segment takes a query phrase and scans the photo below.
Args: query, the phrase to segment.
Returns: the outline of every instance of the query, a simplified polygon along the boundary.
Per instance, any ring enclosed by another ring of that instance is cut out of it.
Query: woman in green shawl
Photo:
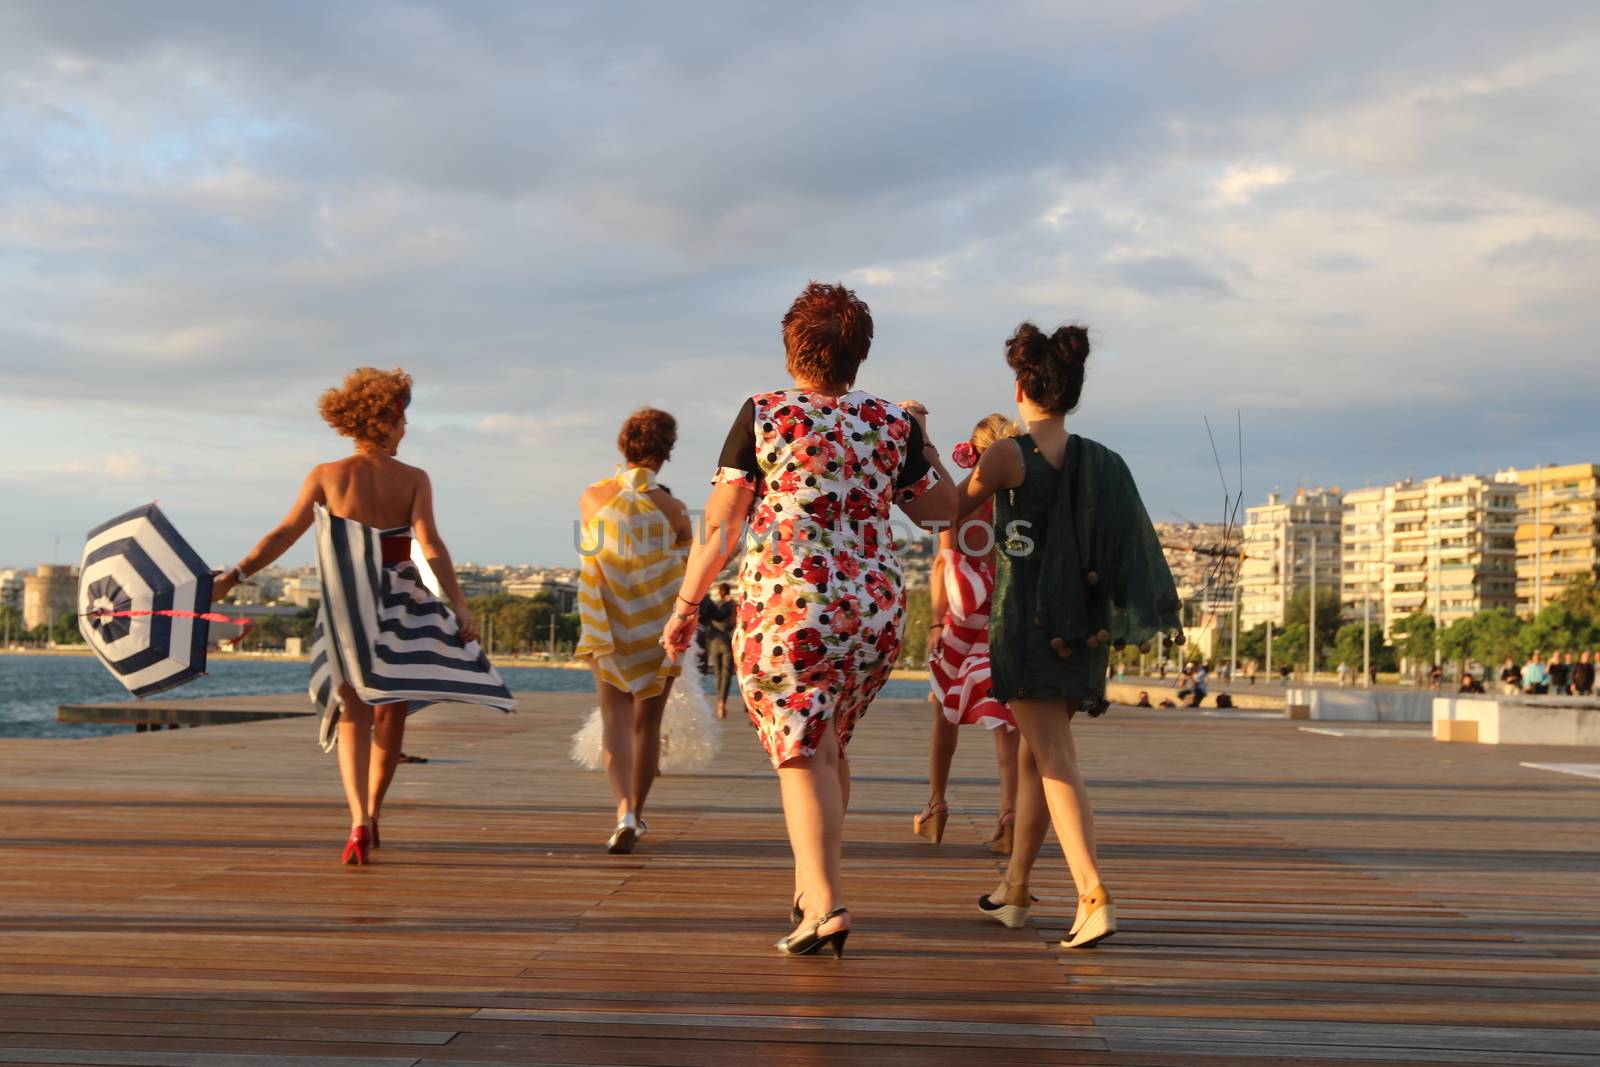
[[[1087,948],[1116,932],[1115,908],[1099,872],[1091,806],[1077,764],[1070,722],[1076,712],[1103,713],[1109,650],[1146,642],[1164,630],[1181,644],[1179,602],[1168,566],[1127,466],[1116,452],[1067,431],[1064,417],[1078,406],[1090,346],[1086,328],[1066,325],[1049,335],[1024,322],[1007,341],[1006,361],[1016,375],[1015,396],[1025,432],[989,448],[962,489],[962,519],[994,496],[997,576],[989,624],[993,693],[1011,707],[1023,739],[1015,843],[1001,886],[978,902],[982,911],[1009,926],[1021,926],[1032,904],[1027,882],[1049,825],[1053,822],[1081,900],[1063,947]]]

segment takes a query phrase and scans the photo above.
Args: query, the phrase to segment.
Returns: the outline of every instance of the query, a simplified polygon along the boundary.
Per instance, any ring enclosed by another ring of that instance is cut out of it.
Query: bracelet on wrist
[[[697,608],[703,602],[704,598],[692,602],[687,600],[680,595],[679,594],[676,598],[678,602],[682,603],[691,608]]]

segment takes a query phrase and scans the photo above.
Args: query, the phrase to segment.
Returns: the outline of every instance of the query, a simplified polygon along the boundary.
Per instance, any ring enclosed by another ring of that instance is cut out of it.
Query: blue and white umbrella
[[[205,673],[212,585],[211,571],[154,504],[132,510],[90,531],[83,555],[78,597],[80,632],[106,665],[133,695],[142,697],[175,687]]]

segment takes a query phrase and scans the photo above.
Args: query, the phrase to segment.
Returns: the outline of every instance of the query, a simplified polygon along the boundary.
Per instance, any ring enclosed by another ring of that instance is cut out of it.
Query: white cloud
[[[1222,203],[1236,206],[1248,204],[1261,191],[1286,184],[1291,179],[1293,172],[1289,167],[1273,164],[1252,164],[1236,163],[1229,166],[1222,176],[1213,183],[1215,195]]]

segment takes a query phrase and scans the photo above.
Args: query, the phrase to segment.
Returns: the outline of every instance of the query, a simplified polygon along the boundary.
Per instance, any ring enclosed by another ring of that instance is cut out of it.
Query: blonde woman
[[[956,528],[942,530],[930,581],[932,623],[927,639],[927,656],[934,709],[930,753],[930,797],[923,811],[913,819],[913,832],[938,845],[949,817],[946,791],[961,724],[980,724],[993,732],[1000,780],[1001,802],[994,832],[986,843],[991,851],[1005,856],[1011,852],[1015,823],[1019,736],[1009,707],[992,697],[987,626],[994,583],[992,500]],[[990,414],[975,426],[969,440],[954,447],[951,457],[958,467],[973,468],[992,444],[1011,435],[1012,421],[1000,414]]]
[[[412,379],[402,371],[359,368],[319,399],[323,419],[354,444],[355,454],[311,469],[288,516],[234,567],[215,579],[213,596],[219,600],[237,584],[279,558],[316,522],[317,557],[323,592],[313,653],[311,696],[322,709],[325,747],[337,738],[339,769],[353,826],[341,862],[362,865],[379,843],[378,816],[399,762],[408,712],[434,702],[470,702],[510,711],[515,702],[477,643],[478,626],[465,600],[434,517],[431,483],[426,473],[395,458],[406,431]],[[449,605],[439,603],[411,560],[413,535]]]
[[[582,632],[575,656],[590,662],[600,703],[605,768],[617,803],[617,823],[606,844],[612,854],[630,853],[646,829],[643,808],[659,771],[662,715],[680,666],[668,660],[658,641],[683,575],[683,555],[693,535],[687,508],[655,480],[676,444],[677,424],[669,413],[648,407],[630,414],[619,433],[618,447],[626,463],[616,476],[591,485],[580,497],[584,554],[581,565],[579,606]]]

